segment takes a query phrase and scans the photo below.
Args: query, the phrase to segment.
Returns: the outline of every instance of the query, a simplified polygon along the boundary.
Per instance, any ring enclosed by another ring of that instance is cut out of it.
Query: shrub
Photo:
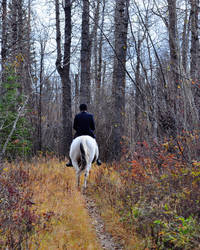
[[[104,166],[105,169],[100,169],[94,176],[94,182],[91,189],[91,193],[94,193],[94,197],[100,196],[102,211],[108,206],[116,211],[119,216],[121,221],[128,232],[134,236],[135,231],[144,243],[144,246],[150,249],[154,248],[159,249],[198,249],[200,241],[199,233],[200,229],[199,225],[200,219],[199,206],[200,200],[199,193],[200,185],[199,156],[198,152],[199,148],[199,139],[197,131],[189,132],[185,132],[175,139],[166,139],[161,143],[152,143],[150,146],[147,142],[137,143],[136,150],[129,158],[128,163],[126,155],[122,163],[116,163],[111,166]]]
[[[1,227],[0,236],[0,244],[3,249],[7,247],[10,249],[20,249],[23,243],[28,239],[28,235],[32,232],[33,228],[33,224],[38,222],[39,218],[31,209],[33,204],[31,200],[32,195],[26,187],[29,180],[29,176],[27,172],[18,165],[15,169],[12,165],[8,164],[4,164],[3,172],[1,173],[0,180],[0,215],[1,213],[0,222],[0,229]]]

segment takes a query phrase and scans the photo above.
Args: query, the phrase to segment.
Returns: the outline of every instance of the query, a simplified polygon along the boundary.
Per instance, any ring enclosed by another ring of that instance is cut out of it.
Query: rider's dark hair
[[[80,106],[79,105],[80,111],[86,111],[87,109],[87,105],[86,104],[82,104]]]

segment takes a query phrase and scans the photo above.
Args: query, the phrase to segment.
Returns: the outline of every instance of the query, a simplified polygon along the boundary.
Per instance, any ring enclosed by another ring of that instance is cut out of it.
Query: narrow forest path
[[[95,229],[98,240],[100,242],[102,249],[109,250],[119,250],[123,249],[123,247],[113,239],[112,235],[105,231],[104,221],[103,221],[101,217],[94,201],[86,195],[84,195],[85,200],[86,202],[86,206],[88,210],[88,212],[91,218],[92,224]]]
[[[75,174],[73,168],[66,168],[63,163],[53,158],[53,160],[42,163],[40,162],[30,168],[32,178],[31,183],[31,193],[33,191],[34,213],[41,217],[40,224],[35,226],[35,232],[29,242],[29,249],[33,249],[46,250],[46,249],[51,250],[61,249],[74,250],[82,249],[87,250],[102,250],[100,249],[112,250],[123,249],[119,244],[115,242],[111,235],[105,231],[104,223],[93,200],[87,195],[87,192],[84,194],[77,190],[75,182]],[[45,219],[49,216],[49,219]]]

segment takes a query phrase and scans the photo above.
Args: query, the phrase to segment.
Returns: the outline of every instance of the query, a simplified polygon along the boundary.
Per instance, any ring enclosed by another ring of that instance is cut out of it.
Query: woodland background
[[[72,126],[74,115],[78,110],[79,103],[86,102],[89,106],[89,111],[94,113],[96,122],[96,134],[103,159],[120,159],[123,145],[132,152],[137,141],[161,141],[166,137],[175,137],[183,131],[192,131],[199,128],[199,62],[200,58],[199,39],[199,1],[123,1],[89,1],[41,2],[42,11],[37,1],[1,0],[1,97],[0,102],[1,118],[1,154],[12,159],[19,155],[23,157],[34,154],[39,151],[52,151],[60,155],[67,155],[72,138]],[[10,136],[8,144],[5,140]],[[10,133],[15,125],[14,131]],[[18,122],[14,125],[17,118]]]
[[[32,205],[29,201],[34,194],[29,190],[32,182],[48,175],[51,180],[51,160],[58,166],[58,161],[51,158],[58,157],[60,160],[67,156],[74,132],[72,128],[74,116],[79,110],[79,103],[87,103],[89,112],[94,114],[96,125],[96,136],[100,151],[100,157],[105,163],[94,175],[89,189],[90,193],[104,213],[109,210],[105,218],[111,218],[110,213],[114,213],[113,218],[120,218],[116,225],[112,222],[111,231],[121,225],[125,231],[124,235],[120,230],[112,232],[123,239],[123,244],[127,246],[134,242],[124,236],[137,233],[147,249],[198,249],[200,240],[199,235],[200,229],[198,225],[200,217],[198,192],[200,184],[200,145],[199,141],[200,85],[199,0],[114,0],[67,0],[61,1],[1,0],[0,27],[1,51],[0,66],[0,135],[1,187],[0,208],[5,217],[0,220],[3,230],[2,244],[21,247],[28,238],[24,232],[29,233],[40,220],[29,210]],[[19,228],[10,227],[16,219],[16,207],[28,213],[20,212],[23,220],[19,222]],[[44,172],[34,172],[33,165],[42,166],[45,160]],[[51,211],[42,217],[46,222],[56,214]],[[64,173],[57,172],[58,178]],[[31,166],[26,160],[33,161]],[[5,213],[9,207],[10,214]],[[12,165],[13,160],[17,165]]]

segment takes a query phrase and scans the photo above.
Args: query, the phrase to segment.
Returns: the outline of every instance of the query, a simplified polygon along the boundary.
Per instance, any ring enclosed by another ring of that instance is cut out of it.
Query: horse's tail
[[[84,170],[87,164],[86,155],[85,149],[84,149],[82,141],[80,144],[81,158],[81,163],[80,170]]]

